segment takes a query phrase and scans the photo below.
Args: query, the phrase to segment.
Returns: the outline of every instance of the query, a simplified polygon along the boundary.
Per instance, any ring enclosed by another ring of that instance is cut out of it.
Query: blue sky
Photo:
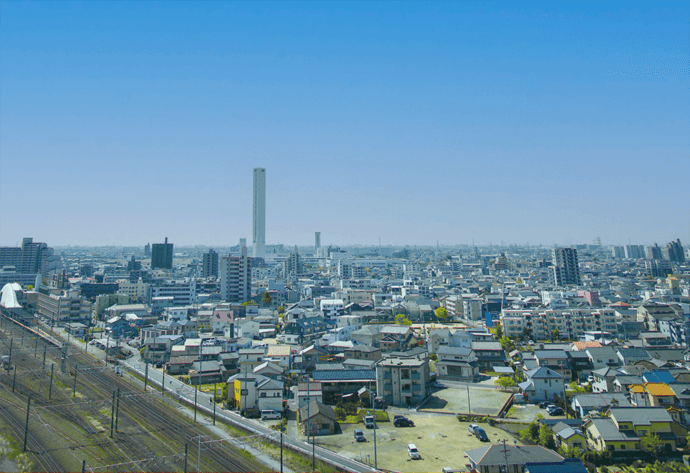
[[[26,235],[53,245],[141,245],[168,237],[175,244],[235,245],[241,236],[251,240],[252,168],[267,167],[267,243],[310,244],[317,230],[326,244],[426,244],[499,243],[561,244],[590,243],[599,236],[604,244],[665,242],[677,238],[688,241],[690,228],[690,107],[688,2],[275,2],[79,2],[15,1],[2,3],[0,40],[0,244],[14,244]]]

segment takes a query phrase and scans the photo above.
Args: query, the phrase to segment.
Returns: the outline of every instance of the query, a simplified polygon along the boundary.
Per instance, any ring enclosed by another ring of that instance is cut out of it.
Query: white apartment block
[[[342,279],[339,283],[340,289],[350,289],[367,290],[372,289],[372,279]]]
[[[140,278],[138,282],[133,283],[126,280],[122,280],[118,281],[118,293],[125,294],[129,296],[133,300],[145,302],[150,302],[150,289],[151,285],[148,283],[144,283]]]
[[[530,330],[534,339],[540,340],[549,339],[554,329],[558,329],[561,338],[572,339],[579,339],[587,331],[605,331],[615,333],[617,329],[617,321],[614,309],[596,309],[576,308],[555,310],[539,308],[529,310],[515,310],[511,309],[503,310],[501,314],[501,322],[504,334],[509,337],[522,336],[525,330]]]
[[[482,320],[482,303],[481,299],[463,299],[463,318],[471,320]]]
[[[151,298],[172,298],[172,305],[178,306],[195,304],[197,302],[196,291],[196,285],[194,280],[185,280],[183,281],[166,281],[163,285],[151,287]]]

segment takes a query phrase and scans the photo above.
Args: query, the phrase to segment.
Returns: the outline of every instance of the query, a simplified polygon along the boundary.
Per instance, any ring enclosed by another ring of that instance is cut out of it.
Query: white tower
[[[318,250],[321,246],[321,232],[315,232],[315,249],[317,253],[318,251]]]
[[[253,257],[264,257],[265,253],[265,214],[266,174],[265,168],[254,168],[253,173]]]

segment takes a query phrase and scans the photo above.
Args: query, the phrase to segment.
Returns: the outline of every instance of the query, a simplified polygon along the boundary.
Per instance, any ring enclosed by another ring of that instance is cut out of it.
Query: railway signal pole
[[[118,430],[119,410],[120,389],[121,388],[118,388],[117,391],[116,411],[115,418],[115,432],[119,431]]]
[[[74,375],[74,379],[73,396],[71,397],[76,397],[77,378],[78,366],[78,364],[76,364],[75,367]]]
[[[28,397],[27,407],[27,411],[25,429],[24,438],[23,451],[27,451],[28,430],[30,411],[31,397]]]
[[[51,374],[49,388],[49,400],[51,399],[52,391],[53,380],[54,374],[54,368],[55,364],[54,362],[51,366]]]
[[[115,413],[115,400],[116,392],[114,391],[112,395],[111,419],[110,439],[111,438],[113,438],[114,421]]]

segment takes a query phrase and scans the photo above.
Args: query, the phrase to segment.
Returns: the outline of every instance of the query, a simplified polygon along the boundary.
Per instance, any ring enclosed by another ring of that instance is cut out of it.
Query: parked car
[[[489,440],[488,436],[483,428],[479,427],[478,426],[475,430],[475,437],[481,441],[484,442],[488,442]]]
[[[395,417],[394,415],[394,426],[397,427],[413,427],[415,426],[414,422],[410,420],[404,416],[400,415],[396,415]]]
[[[366,428],[374,428],[375,426],[375,420],[374,416],[365,416],[363,420],[364,420],[364,424]]]
[[[438,381],[436,381],[435,383],[434,381],[433,387],[438,388],[442,388],[447,387],[444,384]]]
[[[408,455],[409,455],[411,459],[415,460],[416,459],[421,459],[421,456],[415,444],[410,443],[407,447],[408,451]]]
[[[560,416],[564,415],[564,410],[558,407],[556,408],[548,411],[548,413],[552,416]]]
[[[543,401],[539,403],[538,406],[543,409],[547,408],[550,405],[552,405],[550,401]]]
[[[476,429],[480,427],[476,424],[470,424],[468,428],[470,434],[475,435],[476,433]]]
[[[357,442],[366,442],[366,439],[362,430],[360,429],[355,429],[354,432],[354,437]]]
[[[262,410],[261,412],[261,416],[262,420],[275,419],[280,419],[282,418],[282,414],[278,411],[272,410]]]

